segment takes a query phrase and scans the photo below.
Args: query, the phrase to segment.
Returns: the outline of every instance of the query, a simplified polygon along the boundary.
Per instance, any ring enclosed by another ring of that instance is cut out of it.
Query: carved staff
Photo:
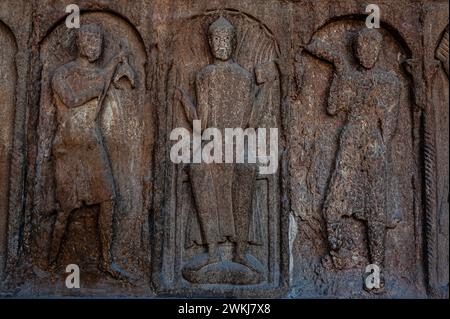
[[[97,121],[99,115],[102,109],[104,101],[106,97],[112,82],[117,82],[123,77],[127,78],[130,82],[133,89],[135,86],[135,74],[134,70],[130,66],[128,58],[129,54],[128,50],[126,49],[119,54],[119,56],[123,56],[124,60],[119,62],[115,67],[115,71],[113,72],[111,77],[108,78],[98,102],[95,115],[95,121]],[[122,44],[120,46],[122,49]]]

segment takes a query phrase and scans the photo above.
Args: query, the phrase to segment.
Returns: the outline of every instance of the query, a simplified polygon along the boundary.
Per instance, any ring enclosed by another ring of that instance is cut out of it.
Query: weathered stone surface
[[[204,296],[292,298],[333,297],[387,298],[402,297],[448,298],[449,186],[448,1],[378,1],[381,21],[379,29],[366,28],[366,1],[254,0],[194,0],[80,1],[81,29],[68,29],[65,24],[67,0],[2,0],[0,6],[0,296]],[[272,175],[259,174],[256,164],[172,163],[170,134],[176,127],[194,131],[193,120],[201,120],[201,133],[210,128],[278,128],[278,170]],[[364,289],[367,265],[376,263],[381,269],[381,287],[373,290]],[[68,264],[77,264],[81,272],[81,289],[68,289],[65,284]]]

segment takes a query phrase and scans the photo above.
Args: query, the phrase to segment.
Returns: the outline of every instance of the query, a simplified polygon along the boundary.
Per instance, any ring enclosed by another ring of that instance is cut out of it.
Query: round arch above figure
[[[308,135],[304,136],[306,145],[312,145],[302,153],[306,160],[302,165],[311,165],[307,174],[294,184],[305,184],[301,201],[294,202],[295,209],[302,210],[303,227],[315,229],[318,220],[326,239],[319,253],[323,254],[323,262],[319,265],[321,276],[329,276],[327,269],[331,267],[340,271],[342,276],[349,276],[353,270],[373,263],[381,269],[381,286],[371,292],[383,292],[385,277],[395,279],[395,264],[401,263],[407,269],[420,251],[413,245],[418,226],[415,208],[420,200],[410,180],[420,181],[420,168],[415,159],[421,153],[411,136],[411,132],[421,126],[413,117],[413,100],[410,95],[411,80],[403,65],[410,57],[410,50],[403,38],[394,28],[382,22],[380,29],[368,29],[364,22],[365,17],[345,16],[334,18],[321,26],[312,36],[300,59],[302,66],[300,97],[304,113],[302,122]],[[407,252],[390,239],[399,237],[410,239],[411,248]],[[306,230],[313,238],[304,237],[306,245],[317,236]]]

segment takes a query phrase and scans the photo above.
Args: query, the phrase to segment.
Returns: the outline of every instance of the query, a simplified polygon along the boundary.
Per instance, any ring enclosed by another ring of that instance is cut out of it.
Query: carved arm
[[[249,122],[248,123],[248,127],[253,128],[257,128],[259,125],[260,119],[264,112],[264,107],[268,104],[271,94],[271,90],[274,84],[278,82],[279,76],[279,71],[275,61],[271,61],[266,63],[256,66],[255,71],[256,81],[259,86],[256,91],[255,97],[253,102],[252,109]]]
[[[82,105],[97,97],[101,94],[101,87],[94,85],[88,86],[82,90],[76,95],[71,86],[68,83],[65,78],[65,71],[62,71],[54,76],[52,80],[52,87],[53,91],[57,96],[63,103],[65,105],[70,108],[74,108]]]
[[[191,123],[194,120],[198,120],[198,117],[196,108],[194,103],[190,95],[185,91],[181,88],[177,88],[177,89],[179,93],[180,100],[183,106],[187,120]]]
[[[336,69],[336,73],[340,73],[344,72],[348,69],[346,60],[339,52],[335,50],[329,45],[325,42],[320,39],[315,38],[311,41],[312,42],[303,48],[311,54],[319,58],[329,62],[333,64]]]

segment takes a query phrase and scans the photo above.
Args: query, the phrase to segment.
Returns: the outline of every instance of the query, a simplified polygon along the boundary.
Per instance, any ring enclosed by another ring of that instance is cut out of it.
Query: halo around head
[[[208,33],[210,35],[216,33],[214,32],[223,31],[227,31],[231,33],[235,33],[235,28],[228,20],[221,16],[220,18],[219,18],[209,26]]]
[[[76,33],[77,35],[77,41],[80,34],[87,33],[96,34],[100,37],[104,36],[102,30],[100,26],[95,24],[84,24],[80,26]]]

